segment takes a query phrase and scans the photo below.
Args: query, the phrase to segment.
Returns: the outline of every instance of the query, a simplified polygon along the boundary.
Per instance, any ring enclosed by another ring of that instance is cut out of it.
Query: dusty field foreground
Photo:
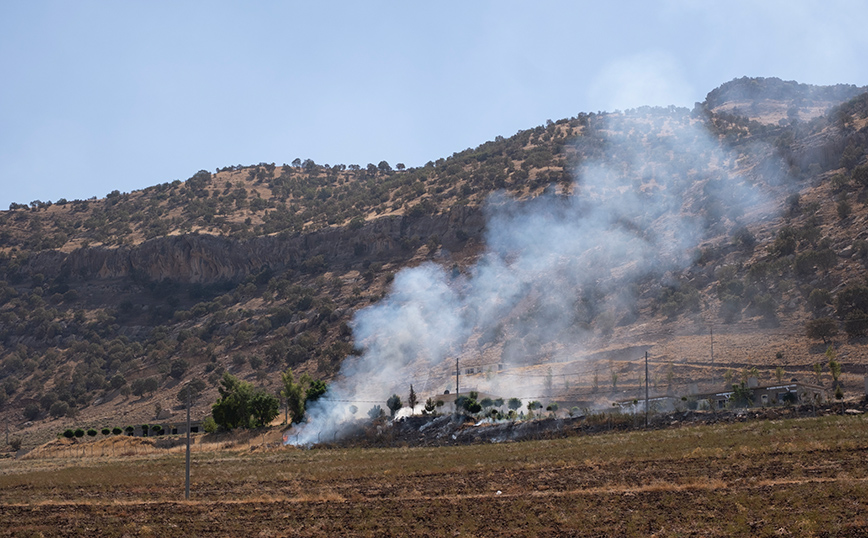
[[[861,415],[711,425],[644,432],[611,433],[554,440],[436,448],[233,451],[194,453],[192,501],[183,501],[184,454],[145,457],[24,460],[0,460],[0,536],[394,536],[868,536],[868,419]]]

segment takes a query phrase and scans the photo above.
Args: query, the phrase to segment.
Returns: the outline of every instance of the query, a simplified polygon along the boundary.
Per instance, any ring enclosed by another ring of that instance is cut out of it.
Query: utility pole
[[[710,325],[710,347],[711,369],[711,378],[712,388],[715,384],[714,375],[714,365],[713,342],[713,325]]]
[[[187,389],[186,414],[186,452],[185,487],[185,500],[190,500],[190,478],[191,456],[191,388],[188,382]]]
[[[459,393],[459,371],[460,373],[459,366],[459,359],[457,356],[456,358],[456,400]]]
[[[649,422],[649,376],[648,357],[648,353],[646,350],[645,355],[645,426],[647,429]]]

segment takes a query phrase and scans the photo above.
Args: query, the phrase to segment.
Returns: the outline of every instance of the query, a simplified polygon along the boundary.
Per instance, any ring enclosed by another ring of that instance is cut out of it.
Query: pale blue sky
[[[11,0],[0,3],[0,209],[14,202],[101,197],[114,189],[129,191],[232,164],[287,163],[298,157],[331,164],[403,163],[414,167],[494,138],[582,112],[671,104],[690,107],[718,85],[740,76],[773,76],[807,83],[868,85],[868,3],[857,1],[690,2],[686,0],[601,2],[563,1],[319,2],[114,2]]]

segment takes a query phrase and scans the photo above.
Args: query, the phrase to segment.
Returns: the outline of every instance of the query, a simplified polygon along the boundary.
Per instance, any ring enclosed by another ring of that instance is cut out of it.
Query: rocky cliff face
[[[322,255],[324,263],[346,262],[358,257],[384,261],[407,256],[407,245],[436,236],[445,246],[454,247],[460,242],[459,236],[478,237],[484,228],[482,210],[470,207],[456,207],[446,213],[412,218],[404,216],[386,217],[374,220],[355,230],[340,227],[292,236],[270,236],[241,241],[230,238],[196,234],[157,238],[131,247],[106,248],[102,247],[82,248],[67,254],[56,251],[41,252],[29,260],[21,271],[28,275],[40,273],[49,278],[63,276],[71,280],[82,280],[133,277],[149,281],[169,281],[204,284],[240,280],[265,268],[280,269],[299,266],[311,258]]]

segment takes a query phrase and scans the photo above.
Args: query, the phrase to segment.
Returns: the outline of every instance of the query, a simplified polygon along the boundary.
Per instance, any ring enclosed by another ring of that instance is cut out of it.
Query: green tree
[[[373,420],[383,416],[384,412],[380,405],[374,405],[367,413],[369,417]]]
[[[522,405],[520,399],[514,397],[509,399],[507,405],[509,409],[513,411],[517,411]]]
[[[833,384],[838,386],[838,382],[842,369],[842,367],[840,362],[836,360],[837,354],[833,347],[829,346],[827,349],[825,354],[828,360],[829,368],[833,378]]]
[[[730,400],[733,406],[738,407],[749,407],[753,405],[753,392],[742,383],[732,385],[733,393]]]
[[[212,415],[216,424],[222,428],[228,430],[239,427],[247,428],[260,426],[269,423],[278,413],[279,403],[275,397],[260,389],[255,389],[249,384],[225,372],[218,388],[220,397],[216,403],[212,405]]]
[[[252,394],[252,386],[225,371],[218,387],[220,397],[212,407],[212,415],[217,425],[226,430],[247,426],[249,422],[250,413],[248,405]]]
[[[410,390],[408,398],[408,406],[411,410],[414,410],[418,402],[418,399],[412,384],[410,386]]]
[[[820,318],[808,321],[805,326],[805,333],[808,338],[816,340],[817,339],[821,339],[825,345],[830,337],[834,337],[838,332],[838,327],[836,321],[828,317]]]
[[[425,402],[424,411],[422,411],[426,414],[430,414],[433,413],[436,409],[436,405],[433,399],[429,397]]]
[[[263,390],[260,390],[255,392],[251,398],[249,406],[251,414],[251,426],[255,428],[267,425],[279,415],[279,399]]]
[[[400,398],[397,394],[393,394],[387,401],[386,404],[390,411],[391,417],[394,418],[395,414],[404,406]]]
[[[308,385],[305,396],[305,407],[307,407],[321,398],[327,391],[327,384],[321,380],[311,380]]]
[[[292,370],[288,369],[287,371],[281,374],[282,383],[281,396],[285,399],[287,412],[292,418],[292,423],[295,424],[299,423],[303,420],[305,412],[305,405],[307,388],[310,384],[310,379],[307,374],[303,374],[298,382],[295,381]]]

